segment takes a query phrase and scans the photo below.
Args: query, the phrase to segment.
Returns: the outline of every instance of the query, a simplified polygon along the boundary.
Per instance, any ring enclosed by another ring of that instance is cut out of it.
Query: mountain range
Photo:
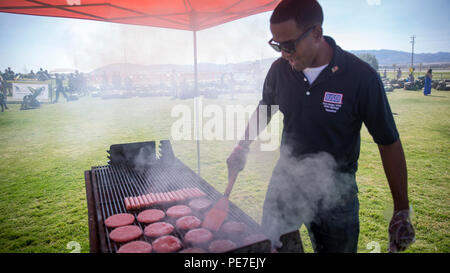
[[[116,73],[121,73],[125,71],[130,74],[149,73],[169,73],[173,71],[180,73],[184,72],[189,73],[193,72],[192,65],[162,64],[146,65],[126,63],[117,63],[104,66],[91,71],[91,74]],[[250,69],[259,69],[267,71],[271,64],[276,58],[268,58],[256,61],[248,61],[239,63],[227,64],[198,63],[198,72],[219,72],[242,71],[247,71]],[[397,66],[408,66],[411,62],[411,53],[400,51],[381,49],[383,50],[351,50],[350,52],[357,55],[364,53],[374,54],[377,59],[380,66],[391,66],[395,64]],[[424,65],[436,64],[435,65],[450,64],[450,52],[439,52],[437,53],[419,53],[414,54],[414,64],[418,66],[421,62]]]
[[[384,66],[392,66],[393,64],[400,65],[405,65],[411,63],[411,52],[407,52],[391,50],[381,49],[383,50],[357,50],[349,51],[355,54],[369,53],[377,58],[379,65]],[[414,53],[414,64],[435,64],[450,63],[450,52],[439,52],[435,53]]]

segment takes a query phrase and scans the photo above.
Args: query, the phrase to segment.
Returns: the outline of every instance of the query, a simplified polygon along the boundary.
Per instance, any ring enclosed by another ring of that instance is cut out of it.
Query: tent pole
[[[195,103],[196,119],[197,141],[196,139],[197,145],[197,160],[198,174],[200,177],[200,136],[199,115],[202,113],[199,113],[199,103],[198,82],[198,78],[197,57],[197,41],[196,32],[194,29],[193,33],[194,49],[194,72],[195,76],[194,85],[194,92],[195,96],[194,99]]]

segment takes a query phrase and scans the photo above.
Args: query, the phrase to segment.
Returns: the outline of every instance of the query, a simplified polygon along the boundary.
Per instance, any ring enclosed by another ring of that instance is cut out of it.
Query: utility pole
[[[409,42],[413,45],[412,46],[411,63],[411,68],[415,67],[414,66],[414,48],[415,40],[416,36],[414,34],[413,36],[409,38],[413,39]]]

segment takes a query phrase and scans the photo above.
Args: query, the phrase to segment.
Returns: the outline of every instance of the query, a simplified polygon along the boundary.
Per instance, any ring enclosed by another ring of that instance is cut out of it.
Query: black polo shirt
[[[287,61],[281,58],[277,59],[272,65],[265,80],[261,105],[277,105],[284,116],[283,124],[284,124],[281,143],[281,156],[291,155],[301,157],[312,153],[327,152],[334,156],[337,162],[339,171],[356,173],[360,149],[360,131],[363,121],[377,144],[386,145],[394,143],[399,137],[382,82],[377,72],[366,63],[352,54],[341,49],[331,37],[325,36],[325,39],[333,49],[334,54],[330,63],[311,85],[303,73],[293,70]]]

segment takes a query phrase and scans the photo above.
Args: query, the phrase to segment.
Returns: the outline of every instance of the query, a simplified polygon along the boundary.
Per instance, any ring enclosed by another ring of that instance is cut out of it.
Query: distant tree
[[[378,61],[374,55],[368,53],[365,53],[361,54],[356,55],[362,60],[368,63],[373,68],[376,70],[380,69],[379,68]]]

